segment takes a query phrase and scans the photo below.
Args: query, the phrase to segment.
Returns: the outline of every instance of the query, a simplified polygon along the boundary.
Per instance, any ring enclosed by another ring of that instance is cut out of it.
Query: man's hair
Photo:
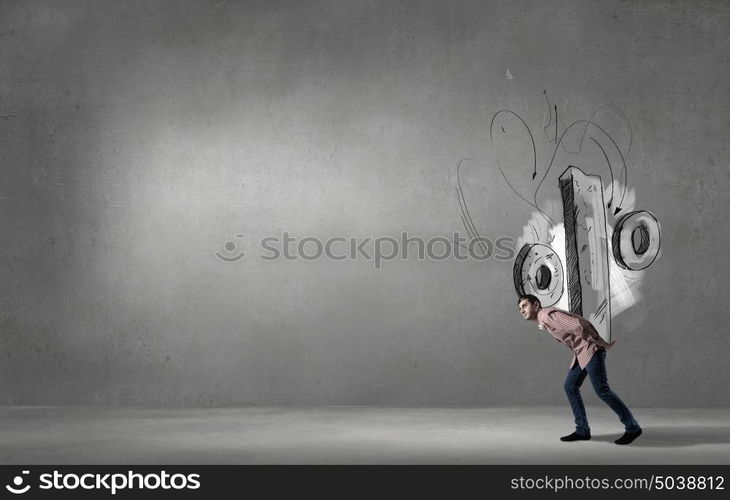
[[[525,295],[520,295],[518,299],[517,304],[524,300],[527,300],[533,304],[538,303],[536,304],[541,304],[540,301],[535,295],[531,294],[523,294]]]

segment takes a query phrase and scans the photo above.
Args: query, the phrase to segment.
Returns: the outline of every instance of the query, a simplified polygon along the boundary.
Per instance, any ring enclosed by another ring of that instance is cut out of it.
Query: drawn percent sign
[[[660,233],[658,221],[647,211],[635,211],[625,214],[616,222],[609,251],[602,181],[599,175],[585,175],[579,168],[570,166],[559,176],[559,183],[563,205],[563,216],[565,228],[565,271],[559,257],[550,246],[538,243],[523,246],[516,259],[513,271],[514,284],[518,294],[533,294],[539,298],[544,308],[555,305],[566,291],[569,311],[587,318],[606,341],[611,341],[611,312],[609,258],[613,257],[620,267],[627,270],[638,271],[646,268],[656,259],[660,246]],[[563,285],[563,271],[567,277],[567,291]]]

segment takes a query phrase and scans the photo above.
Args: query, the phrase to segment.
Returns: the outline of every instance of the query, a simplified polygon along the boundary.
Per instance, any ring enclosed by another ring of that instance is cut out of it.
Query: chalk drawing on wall
[[[543,91],[546,105],[541,135],[536,138],[526,120],[512,109],[502,109],[493,114],[489,126],[489,136],[498,175],[519,201],[532,207],[533,211],[517,241],[518,253],[512,270],[516,294],[532,293],[540,298],[544,306],[554,305],[582,315],[591,321],[605,340],[611,340],[611,319],[640,301],[640,287],[645,278],[644,272],[660,255],[660,224],[651,212],[637,207],[636,191],[629,188],[629,166],[627,159],[633,143],[633,132],[626,114],[614,105],[599,106],[587,119],[576,120],[561,128],[558,106],[550,102],[547,91]],[[457,166],[457,192],[462,222],[471,238],[478,239],[479,235],[465,198],[461,173],[464,158]]]

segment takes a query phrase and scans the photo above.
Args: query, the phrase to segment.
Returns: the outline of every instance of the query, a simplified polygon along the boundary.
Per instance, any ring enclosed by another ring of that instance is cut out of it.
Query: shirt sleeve
[[[554,310],[544,311],[540,318],[542,322],[550,332],[553,337],[572,348],[578,342],[590,342],[604,348],[610,348],[615,342],[608,343],[603,340],[590,322],[580,317],[558,309],[552,309]]]
[[[563,333],[568,332],[574,332],[581,329],[581,325],[579,319],[562,311],[556,309],[549,311],[542,315],[542,321],[545,326],[551,330]]]

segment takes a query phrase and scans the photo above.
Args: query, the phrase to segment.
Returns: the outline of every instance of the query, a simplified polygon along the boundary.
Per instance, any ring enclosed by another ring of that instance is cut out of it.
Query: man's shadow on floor
[[[730,427],[708,426],[695,426],[676,427],[672,426],[654,427],[643,427],[643,434],[628,446],[653,448],[670,447],[684,447],[709,444],[730,444]],[[622,432],[610,434],[593,435],[591,439],[595,441],[611,443],[622,435]]]

